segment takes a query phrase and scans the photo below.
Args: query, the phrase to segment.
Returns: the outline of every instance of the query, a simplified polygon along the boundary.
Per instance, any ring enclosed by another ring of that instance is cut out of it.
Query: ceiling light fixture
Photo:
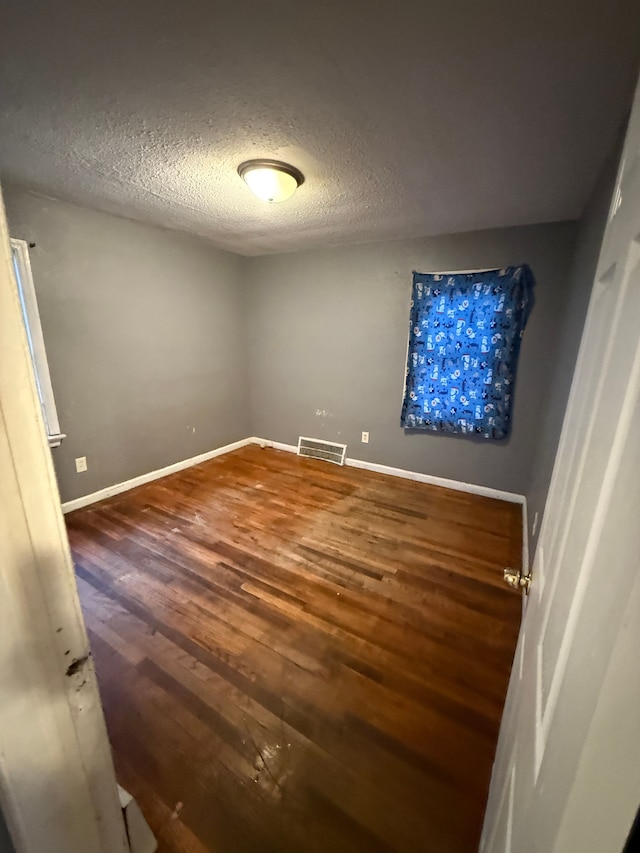
[[[280,161],[264,159],[257,159],[244,162],[238,167],[238,173],[257,197],[268,202],[281,202],[290,198],[305,179],[301,171],[290,165]]]

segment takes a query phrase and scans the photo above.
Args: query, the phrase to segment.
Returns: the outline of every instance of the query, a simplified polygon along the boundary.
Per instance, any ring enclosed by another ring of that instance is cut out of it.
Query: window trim
[[[66,435],[61,433],[48,362],[30,261],[28,242],[18,239],[10,238],[14,271],[34,372],[38,394],[41,404],[45,426],[50,448],[59,446]]]

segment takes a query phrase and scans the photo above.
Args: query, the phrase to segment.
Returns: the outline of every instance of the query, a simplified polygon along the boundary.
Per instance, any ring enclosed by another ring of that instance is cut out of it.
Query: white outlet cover
[[[87,461],[86,457],[79,457],[75,459],[76,471],[78,473],[87,471]]]
[[[362,443],[368,443],[369,441],[369,432],[363,431],[362,434],[362,440],[361,438]]]

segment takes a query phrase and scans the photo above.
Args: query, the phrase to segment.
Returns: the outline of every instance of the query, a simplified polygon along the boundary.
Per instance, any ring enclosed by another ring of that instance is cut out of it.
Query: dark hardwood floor
[[[283,851],[474,853],[477,847],[501,713],[519,625],[521,600],[501,584],[502,567],[521,562],[521,514],[519,506],[251,446],[66,516],[119,782],[134,795],[159,840],[160,851],[232,853]]]

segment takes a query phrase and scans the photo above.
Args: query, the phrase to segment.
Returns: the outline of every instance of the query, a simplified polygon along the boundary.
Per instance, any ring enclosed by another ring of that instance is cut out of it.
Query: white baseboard
[[[523,528],[522,551],[522,573],[527,575],[529,568],[528,528],[526,496],[519,494],[474,484],[434,476],[347,457],[344,462],[348,466],[412,480],[451,489],[518,504],[522,505],[522,522]],[[277,449],[297,453],[297,446],[268,440],[257,437],[252,437],[250,442]]]
[[[442,487],[515,503],[525,505],[526,499],[524,495],[495,489],[488,487],[406,470],[385,465],[347,457],[344,462],[348,466],[412,480]],[[285,444],[257,437],[251,437],[250,442],[264,446],[297,453],[297,445]]]
[[[136,487],[251,444],[297,453],[297,446],[265,439],[255,436],[251,436],[216,449],[114,485],[62,504],[63,513],[67,513],[121,493]],[[455,490],[519,504],[523,506],[523,571],[528,568],[528,540],[526,500],[525,496],[484,486],[448,479],[347,457],[344,463],[348,466]]]
[[[484,486],[449,479],[379,464],[350,458],[346,458],[346,465],[385,474],[399,477],[450,489],[510,502],[521,504],[525,501],[525,496]]]
[[[62,503],[62,509],[64,514],[89,505],[121,493],[176,472],[212,459],[258,441],[252,437],[249,437],[188,459],[177,462],[165,467],[108,487],[84,496]]]

